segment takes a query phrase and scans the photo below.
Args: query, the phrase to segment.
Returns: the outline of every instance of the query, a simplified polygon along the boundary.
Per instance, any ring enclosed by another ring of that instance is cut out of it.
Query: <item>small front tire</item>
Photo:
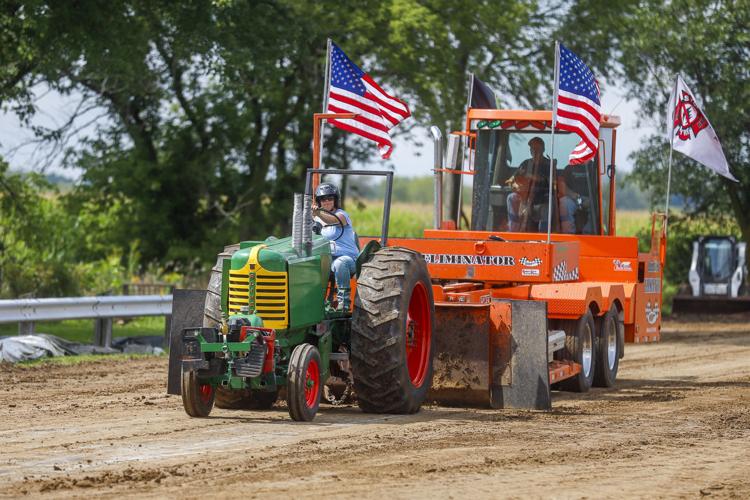
[[[201,382],[198,378],[195,371],[182,371],[181,389],[183,404],[186,412],[190,417],[203,418],[208,417],[214,405],[215,394],[215,390],[209,383]]]
[[[318,349],[310,344],[300,344],[293,349],[291,356],[288,371],[287,402],[291,418],[296,421],[312,421],[317,413],[320,404],[323,385],[321,379],[320,368],[322,364]]]

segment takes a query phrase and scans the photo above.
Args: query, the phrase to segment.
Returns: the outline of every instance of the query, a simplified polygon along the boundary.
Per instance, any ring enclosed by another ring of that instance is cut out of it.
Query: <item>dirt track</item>
[[[661,345],[627,346],[617,390],[593,390],[585,395],[555,393],[552,413],[459,409],[430,406],[413,416],[383,416],[362,414],[356,407],[323,407],[313,424],[292,423],[283,407],[267,412],[215,410],[207,421],[187,418],[178,397],[165,395],[166,358],[157,358],[118,363],[109,360],[72,367],[45,366],[32,370],[3,365],[0,371],[0,497],[36,496],[75,497],[138,495],[148,497],[198,497],[208,495],[228,497],[296,497],[331,496],[355,498],[473,497],[697,497],[704,496],[750,498],[750,321],[722,323],[668,322]]]

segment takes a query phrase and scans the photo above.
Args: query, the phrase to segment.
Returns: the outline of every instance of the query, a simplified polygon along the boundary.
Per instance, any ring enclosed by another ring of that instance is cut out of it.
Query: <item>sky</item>
[[[618,86],[609,86],[602,94],[602,111],[606,114],[612,114],[620,116],[622,124],[618,129],[618,139],[616,151],[616,164],[619,171],[629,171],[633,168],[628,159],[628,155],[639,148],[641,141],[647,136],[655,132],[655,128],[636,125],[636,118],[639,108],[635,101],[627,100],[622,97],[624,92]],[[371,160],[363,167],[374,169],[384,168],[388,165],[393,164],[397,176],[415,176],[430,175],[433,164],[433,145],[427,129],[419,127],[413,131],[421,146],[403,137],[395,137],[394,148],[390,162],[381,161],[373,142]],[[34,144],[22,145],[34,138],[30,130],[22,128],[18,120],[13,113],[0,113],[0,153],[14,170],[28,170],[31,166],[45,161],[45,153],[38,150]],[[38,105],[39,113],[33,122],[38,125],[59,126],[74,111],[77,104],[75,96],[64,97],[52,92],[45,93],[39,92]],[[75,179],[81,174],[75,170],[59,168],[59,156],[46,171]],[[89,116],[94,119],[96,110]],[[445,136],[451,131],[442,131]]]

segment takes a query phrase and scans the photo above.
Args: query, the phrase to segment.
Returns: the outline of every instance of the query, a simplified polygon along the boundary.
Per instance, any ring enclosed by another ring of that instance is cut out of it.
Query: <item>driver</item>
[[[339,207],[339,190],[335,185],[328,183],[321,183],[317,188],[314,195],[313,214],[315,221],[322,225],[321,235],[331,241],[333,259],[331,269],[335,277],[338,304],[337,309],[345,311],[349,310],[351,305],[350,280],[356,269],[355,262],[359,252],[357,245],[355,233],[349,215]]]
[[[529,140],[528,145],[530,149],[531,158],[522,162],[514,176],[505,182],[511,185],[513,192],[507,198],[509,231],[513,232],[530,230],[534,232],[547,230],[546,206],[548,197],[550,161],[548,157],[544,156],[545,147],[543,139],[539,137],[534,137]],[[540,206],[539,214],[532,213],[535,206]],[[532,221],[536,227],[530,228]]]

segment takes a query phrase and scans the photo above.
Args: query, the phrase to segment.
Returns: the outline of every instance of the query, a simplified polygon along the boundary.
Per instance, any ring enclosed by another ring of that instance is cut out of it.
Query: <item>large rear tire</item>
[[[600,318],[596,321],[597,330],[596,367],[595,365],[594,385],[598,387],[613,387],[615,383],[619,366],[619,360],[621,356],[620,348],[621,344],[619,340],[618,311],[615,305],[612,305],[610,309]]]
[[[270,391],[253,390],[250,395],[248,405],[248,409],[261,410],[266,410],[271,408],[276,402],[278,398],[278,390]]]
[[[181,391],[184,407],[187,414],[192,417],[203,418],[208,417],[214,405],[215,395],[215,390],[210,384],[201,382],[197,377],[196,371],[182,371],[181,387]]]
[[[409,249],[389,247],[377,251],[368,263],[363,264],[358,281],[352,321],[351,356],[354,385],[360,407],[363,411],[375,413],[413,413],[419,410],[431,385],[433,373],[432,356],[432,330],[434,323],[434,303],[429,273],[422,255]]]
[[[565,347],[563,351],[563,358],[574,361],[581,365],[581,371],[575,376],[559,383],[562,390],[581,393],[587,392],[591,388],[594,378],[596,359],[595,346],[595,324],[591,312],[588,311],[577,320],[565,322],[564,327],[566,332]]]

